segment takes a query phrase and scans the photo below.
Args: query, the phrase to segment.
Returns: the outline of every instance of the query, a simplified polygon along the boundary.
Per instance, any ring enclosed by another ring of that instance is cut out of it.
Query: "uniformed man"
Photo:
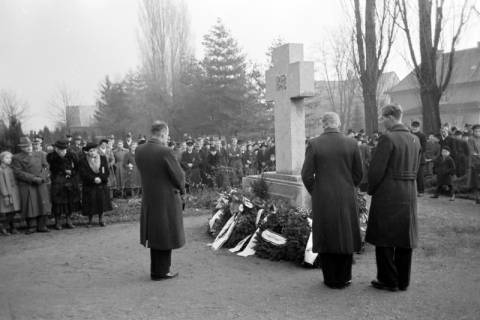
[[[35,226],[37,232],[50,232],[46,225],[48,217],[51,212],[50,196],[47,184],[49,172],[49,167],[44,154],[40,152],[34,152],[31,141],[28,137],[22,137],[18,146],[22,151],[14,156],[12,162],[12,168],[18,183],[21,202],[21,216],[27,220],[27,229],[26,234],[35,233]]]
[[[192,187],[198,185],[201,181],[199,168],[200,164],[200,157],[198,153],[194,149],[194,143],[191,139],[186,142],[187,148],[186,146],[186,151],[182,154],[180,163],[182,167],[185,172],[186,188],[187,192],[190,192]]]

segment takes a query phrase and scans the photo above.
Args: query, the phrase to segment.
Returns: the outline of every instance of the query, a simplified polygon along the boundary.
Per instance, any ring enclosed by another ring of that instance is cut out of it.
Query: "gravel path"
[[[443,198],[436,200],[424,198],[419,203],[421,239],[421,247],[414,252],[411,287],[407,292],[395,293],[380,292],[368,286],[375,275],[374,249],[369,246],[363,255],[357,256],[353,271],[353,286],[344,290],[331,290],[322,285],[321,271],[301,268],[286,262],[273,262],[252,257],[244,258],[233,255],[226,250],[214,252],[206,245],[212,240],[205,234],[208,214],[186,217],[185,222],[188,244],[173,254],[174,268],[180,271],[180,278],[162,282],[149,281],[149,252],[138,244],[138,223],[111,224],[104,228],[79,228],[46,234],[20,235],[0,238],[0,319],[205,319],[457,319],[480,319],[480,206],[461,199],[453,203]]]

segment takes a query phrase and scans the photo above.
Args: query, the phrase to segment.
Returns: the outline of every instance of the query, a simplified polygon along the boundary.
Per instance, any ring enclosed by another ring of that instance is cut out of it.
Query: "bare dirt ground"
[[[302,268],[287,262],[273,262],[254,257],[244,258],[233,255],[226,250],[214,252],[206,245],[212,240],[205,233],[208,213],[185,217],[185,223],[188,245],[173,253],[174,268],[180,271],[180,277],[169,281],[153,282],[149,280],[149,252],[138,244],[138,223],[126,223],[88,229],[82,227],[45,234],[21,235],[0,238],[0,319],[258,319],[480,319],[480,207],[471,201],[458,200],[453,203],[444,198],[438,199],[421,198],[419,204],[420,232],[421,237],[420,246],[414,253],[411,286],[407,292],[393,293],[378,291],[368,286],[375,275],[374,249],[369,246],[364,254],[357,256],[353,271],[353,286],[344,290],[331,290],[322,285],[321,271]]]

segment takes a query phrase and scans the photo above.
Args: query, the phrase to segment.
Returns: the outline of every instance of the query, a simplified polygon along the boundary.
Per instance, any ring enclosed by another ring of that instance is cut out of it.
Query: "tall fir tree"
[[[101,130],[103,134],[109,134],[113,133],[117,136],[122,136],[126,134],[131,126],[131,119],[133,118],[128,103],[128,97],[125,91],[123,82],[117,83],[112,83],[107,75],[104,81],[100,86],[99,97],[97,100],[97,110],[95,114],[97,125]]]
[[[212,28],[209,33],[204,36],[203,43],[205,49],[205,53],[202,65],[205,71],[204,92],[206,106],[205,115],[207,119],[206,123],[209,127],[217,129],[218,133],[223,134],[230,134],[239,129],[239,125],[238,120],[246,101],[248,93],[248,88],[246,78],[246,67],[245,58],[240,49],[237,42],[226,28],[219,18],[216,23]]]

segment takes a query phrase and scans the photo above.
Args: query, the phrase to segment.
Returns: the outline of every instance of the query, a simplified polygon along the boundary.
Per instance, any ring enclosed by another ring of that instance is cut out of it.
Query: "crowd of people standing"
[[[18,232],[15,223],[16,212],[27,223],[27,233],[49,231],[47,224],[49,215],[55,218],[54,229],[74,228],[71,217],[73,212],[80,212],[89,218],[87,226],[92,226],[93,216],[98,216],[99,226],[105,226],[102,213],[112,209],[111,198],[137,196],[141,194],[140,176],[135,159],[135,152],[139,144],[147,142],[144,135],[135,140],[129,132],[124,139],[117,139],[112,135],[100,140],[98,144],[86,141],[81,137],[68,135],[54,144],[43,146],[43,139],[37,135],[32,141],[27,137],[22,137],[18,147],[20,151],[14,155],[8,151],[0,152],[0,220],[4,221],[0,233],[5,235]],[[266,171],[275,171],[275,141],[271,138],[241,141],[235,137],[228,139],[212,136],[193,137],[185,135],[179,143],[169,139],[168,146],[173,152],[185,173],[187,193],[195,189],[239,187],[243,177],[247,175],[260,174]],[[456,191],[460,189],[473,190],[476,203],[480,203],[480,125],[467,125],[462,129],[443,125],[440,133],[427,135],[420,130],[420,123],[414,120],[410,125],[411,132],[418,137],[421,145],[420,167],[417,176],[417,195],[423,196],[425,189],[424,177],[436,176],[433,198],[437,198],[444,192],[454,201]],[[366,192],[368,187],[366,174],[381,135],[377,132],[368,137],[363,130],[356,132],[350,129],[346,135],[357,140],[361,158],[363,177],[359,185],[360,190]]]

